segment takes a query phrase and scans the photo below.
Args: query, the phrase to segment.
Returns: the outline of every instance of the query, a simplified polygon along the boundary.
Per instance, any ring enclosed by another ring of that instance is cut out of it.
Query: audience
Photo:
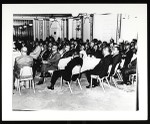
[[[111,37],[110,42],[93,39],[92,41],[86,40],[88,42],[84,42],[80,39],[72,39],[68,40],[66,37],[63,41],[60,37],[56,42],[55,40],[51,35],[44,40],[44,42],[41,38],[40,40],[36,39],[35,41],[14,41],[15,49],[14,53],[20,51],[21,51],[21,55],[22,57],[21,62],[23,62],[26,66],[26,60],[24,63],[24,58],[30,58],[32,62],[31,66],[30,64],[30,60],[28,65],[33,67],[33,77],[35,77],[37,69],[39,68],[41,80],[36,84],[38,85],[43,84],[44,78],[47,74],[49,69],[50,70],[54,70],[54,72],[51,78],[51,85],[47,87],[53,91],[56,80],[62,75],[64,79],[68,80],[70,79],[71,71],[75,65],[81,65],[82,67],[83,61],[76,61],[79,60],[86,58],[84,57],[94,57],[102,60],[96,65],[94,69],[86,71],[85,73],[89,84],[87,87],[88,89],[90,86],[90,75],[93,74],[97,74],[101,77],[107,75],[108,68],[111,63],[112,67],[110,73],[110,77],[113,73],[114,75],[114,70],[118,62],[119,64],[123,59],[124,63],[122,69],[121,67],[121,72],[123,77],[123,81],[122,84],[130,84],[129,79],[129,75],[136,72],[136,63],[137,59],[136,55],[137,49],[137,40],[135,39],[132,40],[131,43],[128,41],[122,41],[122,42],[118,44],[117,45]],[[71,57],[74,58],[70,60],[64,70],[59,70],[58,67],[58,63],[60,59],[63,59]],[[14,77],[18,76],[19,75],[17,67],[19,62],[17,58],[16,57],[14,68]],[[96,80],[94,80],[93,83],[93,87],[97,86],[98,84]],[[23,67],[19,65],[19,68]],[[74,64],[70,64],[70,63],[74,63]]]

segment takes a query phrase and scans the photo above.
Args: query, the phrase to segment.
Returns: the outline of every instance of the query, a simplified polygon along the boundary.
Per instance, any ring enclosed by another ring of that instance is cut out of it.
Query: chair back
[[[109,65],[108,70],[108,76],[110,74],[112,67],[112,65]]]
[[[76,65],[72,70],[72,75],[79,74],[80,74],[81,70],[81,65]]]
[[[33,77],[32,67],[28,66],[23,66],[25,67],[21,68],[20,73],[20,79],[32,79]]]
[[[113,76],[114,75],[115,75],[117,71],[117,70],[119,67],[120,63],[117,63],[116,67],[115,68]]]

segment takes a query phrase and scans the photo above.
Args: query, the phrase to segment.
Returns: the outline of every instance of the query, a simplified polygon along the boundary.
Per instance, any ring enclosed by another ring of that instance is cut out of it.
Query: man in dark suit
[[[124,67],[122,68],[127,68],[129,63],[130,63],[131,59],[133,56],[133,52],[130,48],[130,44],[128,43],[127,42],[126,47],[125,58]]]
[[[112,67],[110,73],[109,77],[110,75],[111,77],[114,73],[116,65],[120,62],[121,62],[121,54],[119,52],[119,46],[118,45],[114,45],[112,48]]]
[[[137,50],[137,44],[135,44],[135,48],[132,49],[133,55],[133,56],[130,62],[127,66],[127,67],[122,69],[123,82],[120,84],[124,84],[129,85],[132,83],[129,81],[129,75],[131,74],[135,74],[136,73],[137,59],[137,54],[136,56]]]
[[[58,78],[62,76],[63,79],[67,81],[70,81],[71,79],[72,73],[72,69],[77,65],[78,65],[82,66],[83,62],[83,61],[82,57],[81,59],[78,53],[76,51],[73,58],[73,59],[68,63],[64,70],[58,70],[54,71],[51,79],[51,85],[46,88],[53,90],[54,90],[54,86],[56,81],[57,81]],[[75,74],[74,79],[71,80],[77,80],[75,79],[79,76],[77,74],[76,76]]]
[[[109,66],[111,64],[111,60],[112,58],[110,54],[110,50],[108,46],[105,46],[102,51],[103,51],[103,54],[104,56],[100,61],[95,67],[93,70],[90,70],[85,73],[88,81],[89,83],[88,87],[87,85],[86,88],[90,88],[90,82],[92,73],[94,75],[99,75],[100,79],[101,78],[107,75]],[[92,88],[93,87],[94,87],[98,85],[96,81],[94,81],[93,84]]]
[[[55,44],[53,44],[52,49],[52,53],[48,59],[47,61],[43,60],[42,69],[40,70],[45,70],[43,71],[48,72],[48,70],[57,70],[58,68],[58,63],[61,57],[61,56],[57,49],[58,49],[57,45]],[[38,83],[38,85],[43,84],[44,78],[43,76],[42,78]]]
[[[74,52],[73,50],[70,50],[70,45],[68,44],[66,44],[64,53],[63,54],[61,58],[66,58],[72,56]]]

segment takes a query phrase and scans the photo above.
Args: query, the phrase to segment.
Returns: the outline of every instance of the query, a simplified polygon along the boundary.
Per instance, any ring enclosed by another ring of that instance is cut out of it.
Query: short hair
[[[111,51],[110,47],[106,45],[107,46],[103,47],[103,51],[104,49],[108,49],[108,52],[111,53]]]

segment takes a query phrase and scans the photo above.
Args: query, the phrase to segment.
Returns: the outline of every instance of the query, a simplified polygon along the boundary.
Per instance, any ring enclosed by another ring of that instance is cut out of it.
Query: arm
[[[61,55],[60,54],[56,54],[53,59],[49,59],[48,62],[50,64],[57,62],[58,62],[61,57]]]

